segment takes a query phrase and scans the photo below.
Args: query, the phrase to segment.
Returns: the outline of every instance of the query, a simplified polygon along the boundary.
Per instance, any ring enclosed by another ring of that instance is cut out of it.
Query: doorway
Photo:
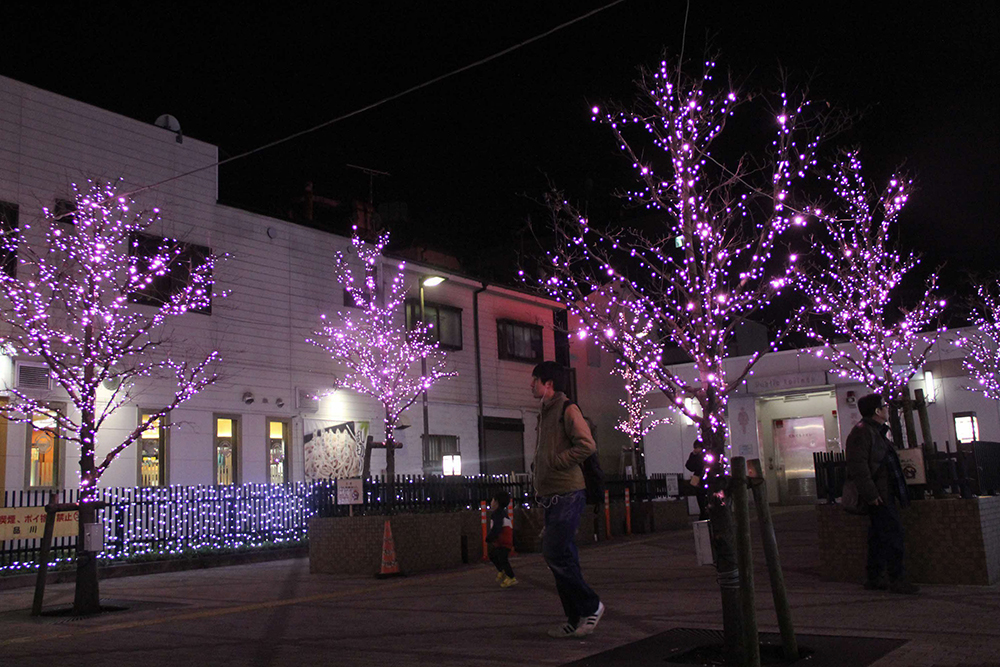
[[[493,475],[501,475],[525,473],[524,440],[524,425],[523,420],[492,417],[483,417],[483,432],[484,440],[481,447],[481,459],[480,466],[482,474]]]
[[[769,492],[770,500],[785,505],[813,504],[817,502],[813,453],[836,451],[840,448],[839,430],[835,392],[827,390],[804,393],[760,397],[756,402],[763,462],[769,488],[777,490]]]

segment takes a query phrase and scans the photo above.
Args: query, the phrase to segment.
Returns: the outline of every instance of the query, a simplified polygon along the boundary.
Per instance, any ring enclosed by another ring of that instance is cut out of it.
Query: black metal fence
[[[97,498],[107,504],[97,515],[104,529],[104,550],[99,557],[106,561],[163,557],[199,550],[216,551],[258,547],[305,540],[310,516],[457,511],[476,508],[500,489],[509,492],[517,505],[534,505],[532,481],[526,476],[430,477],[399,475],[391,486],[384,477],[364,480],[359,504],[338,504],[336,479],[279,485],[251,484],[236,486],[175,486],[159,488],[100,488]],[[634,502],[678,494],[670,475],[662,474],[639,480],[610,478],[605,481],[611,500],[623,499],[627,487]],[[41,528],[33,538],[0,540],[0,573],[34,569],[41,543]],[[5,520],[4,509],[45,506],[50,500],[48,491],[7,491],[0,514]],[[74,558],[77,537],[54,537],[51,565]],[[56,499],[60,504],[77,502],[78,490],[62,490]]]
[[[911,496],[920,497],[926,492],[946,491],[966,497],[974,495],[991,495],[1000,492],[1000,443],[979,441],[960,444],[955,451],[937,451],[923,463],[927,482],[923,484],[909,484],[907,488]],[[842,495],[843,485],[846,479],[846,460],[844,452],[822,452],[813,454],[818,499],[826,499],[830,504]]]

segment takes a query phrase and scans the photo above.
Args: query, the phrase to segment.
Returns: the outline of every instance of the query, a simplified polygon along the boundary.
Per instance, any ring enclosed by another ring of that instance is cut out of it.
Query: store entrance
[[[766,476],[769,484],[777,488],[777,501],[783,505],[813,504],[817,501],[813,454],[817,452],[837,451],[840,447],[839,427],[837,421],[835,392],[827,390],[763,397],[757,400],[757,410]]]

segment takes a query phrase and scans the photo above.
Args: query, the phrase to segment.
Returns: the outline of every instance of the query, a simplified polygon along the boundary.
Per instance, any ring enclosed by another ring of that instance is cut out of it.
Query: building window
[[[423,468],[425,474],[460,474],[461,466],[459,440],[458,436],[446,435],[433,435],[428,435],[423,448]],[[457,466],[458,472],[454,472]]]
[[[462,330],[462,310],[451,306],[425,301],[424,306],[425,321],[432,327],[429,332],[432,339],[440,344],[442,348],[453,350],[461,350],[463,345]],[[407,323],[407,328],[412,330],[415,323],[420,321],[420,304],[419,299],[408,299],[406,303]]]
[[[32,418],[29,431],[27,484],[28,488],[58,488],[61,459],[62,440],[60,434],[58,425],[54,417],[41,413],[35,413]]]
[[[157,487],[166,486],[167,417],[161,417],[154,420],[142,433],[139,440],[139,486],[144,487]],[[144,423],[156,413],[139,410],[139,424]]]
[[[288,482],[288,443],[289,425],[287,421],[274,419],[268,419],[268,440],[267,444],[269,471],[269,481],[273,484],[282,484]]]
[[[975,412],[953,413],[953,420],[957,443],[966,443],[980,440],[979,439],[978,420]]]
[[[19,208],[17,204],[0,201],[0,234],[4,235],[0,246],[0,269],[10,277],[16,277],[17,263],[17,251],[15,235],[18,225]]]
[[[148,270],[148,260],[176,250],[176,255],[160,276],[156,275],[148,286],[130,295],[130,302],[159,307],[168,302],[173,296],[186,288],[191,280],[193,270],[203,265],[211,254],[211,250],[204,246],[182,242],[142,233],[132,233],[130,237],[130,256],[146,259],[146,265],[140,264],[142,270]],[[211,293],[206,306],[190,309],[201,314],[211,314]],[[210,292],[211,286],[205,286]]]
[[[509,320],[498,320],[497,325],[499,358],[504,359],[536,363],[543,361],[542,326],[535,325]]]
[[[238,484],[239,430],[239,418],[232,416],[223,416],[215,415],[214,464],[215,471],[214,480],[216,485],[229,485]]]

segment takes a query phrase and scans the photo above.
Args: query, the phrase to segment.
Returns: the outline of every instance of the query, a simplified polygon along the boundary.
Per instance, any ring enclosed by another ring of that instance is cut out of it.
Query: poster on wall
[[[362,471],[365,444],[369,430],[369,422],[347,422],[339,423],[323,420],[303,419],[303,428],[305,480],[333,479],[359,477]]]
[[[758,458],[758,437],[756,425],[755,399],[751,397],[733,397],[729,399],[728,408],[729,433],[731,448],[731,456],[741,456],[749,460]]]

